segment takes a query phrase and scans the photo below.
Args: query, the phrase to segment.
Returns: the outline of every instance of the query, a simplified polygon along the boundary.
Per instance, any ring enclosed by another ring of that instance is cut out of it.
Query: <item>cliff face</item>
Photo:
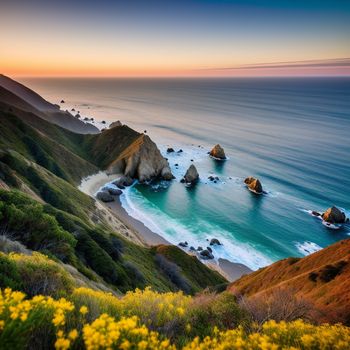
[[[295,295],[300,296],[310,301],[321,311],[320,320],[333,322],[338,321],[350,324],[350,238],[336,243],[315,253],[303,258],[289,258],[282,260],[248,275],[243,276],[228,287],[230,291],[247,296],[259,296],[263,297],[279,289],[290,289]]]
[[[153,178],[158,177],[167,180],[171,180],[173,177],[171,170],[167,161],[161,154],[155,143],[147,136],[142,134],[128,147],[127,147],[115,161],[110,164],[108,171],[112,173],[122,173],[127,176],[137,179],[142,182],[150,180]]]

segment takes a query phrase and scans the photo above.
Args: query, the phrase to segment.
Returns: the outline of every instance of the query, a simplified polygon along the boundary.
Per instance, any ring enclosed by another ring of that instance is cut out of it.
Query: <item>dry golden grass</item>
[[[230,285],[229,290],[235,293],[247,296],[253,296],[269,294],[279,289],[293,289],[295,295],[303,297],[313,303],[321,312],[321,317],[322,321],[339,321],[350,324],[350,238],[336,243],[327,248],[301,259],[290,258],[279,261],[267,267],[245,276]]]

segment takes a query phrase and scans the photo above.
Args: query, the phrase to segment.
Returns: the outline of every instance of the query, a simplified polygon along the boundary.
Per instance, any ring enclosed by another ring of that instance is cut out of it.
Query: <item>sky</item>
[[[350,0],[278,0],[274,1],[252,0],[123,0],[0,0],[0,73],[15,77],[34,76],[53,76],[57,77],[74,76],[128,77],[149,76],[196,76],[201,77],[220,76],[301,76],[350,75]]]

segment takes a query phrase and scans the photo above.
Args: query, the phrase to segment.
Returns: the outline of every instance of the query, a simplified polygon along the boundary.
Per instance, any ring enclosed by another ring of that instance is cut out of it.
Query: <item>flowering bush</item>
[[[261,333],[246,333],[241,326],[236,329],[220,332],[216,329],[214,337],[207,337],[201,341],[198,337],[184,347],[183,350],[223,350],[238,349],[243,350],[248,349],[255,350],[262,350],[297,349],[310,350],[317,349],[324,350],[329,349],[348,350],[350,342],[350,328],[340,325],[330,325],[326,324],[319,326],[315,326],[299,320],[292,322],[281,322],[269,321],[264,324]]]
[[[63,350],[76,349],[99,350],[103,349],[142,350],[173,350],[182,348],[184,350],[227,350],[231,349],[274,350],[284,349],[323,350],[333,349],[344,350],[349,349],[350,339],[350,328],[339,324],[315,326],[304,322],[300,320],[292,322],[283,322],[268,321],[261,328],[260,332],[249,332],[241,326],[234,329],[221,331],[214,327],[211,336],[197,337],[180,347],[160,333],[149,329],[144,321],[149,317],[154,317],[153,325],[159,325],[170,321],[172,317],[184,317],[192,299],[179,293],[158,293],[147,289],[143,291],[137,290],[119,299],[110,294],[81,288],[74,291],[72,301],[62,298],[57,300],[47,296],[39,295],[27,300],[25,294],[8,288],[0,292],[0,348],[9,349],[39,348]],[[91,312],[88,306],[80,304],[84,297],[91,300],[96,299],[96,305],[109,304],[105,306],[114,312],[115,317],[104,312],[90,322]],[[137,316],[142,316],[144,320]]]

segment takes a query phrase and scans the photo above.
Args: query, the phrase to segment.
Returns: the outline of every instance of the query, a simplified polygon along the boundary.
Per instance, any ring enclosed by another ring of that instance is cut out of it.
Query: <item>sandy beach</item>
[[[156,233],[152,231],[141,222],[128,214],[126,210],[122,207],[121,202],[118,196],[116,196],[115,201],[107,203],[101,202],[97,202],[115,216],[127,229],[126,236],[132,239],[133,236],[137,235],[137,241],[146,246],[152,246],[162,244],[166,244],[170,245],[172,244]],[[225,259],[220,258],[216,261],[210,260],[203,262],[212,269],[217,271],[222,275],[230,282],[234,281],[243,275],[252,272],[252,270],[243,264],[231,262]],[[83,192],[94,198],[99,189],[105,185],[117,179],[120,175],[116,174],[110,175],[105,172],[101,171],[99,173],[90,176],[84,179],[78,188]]]

